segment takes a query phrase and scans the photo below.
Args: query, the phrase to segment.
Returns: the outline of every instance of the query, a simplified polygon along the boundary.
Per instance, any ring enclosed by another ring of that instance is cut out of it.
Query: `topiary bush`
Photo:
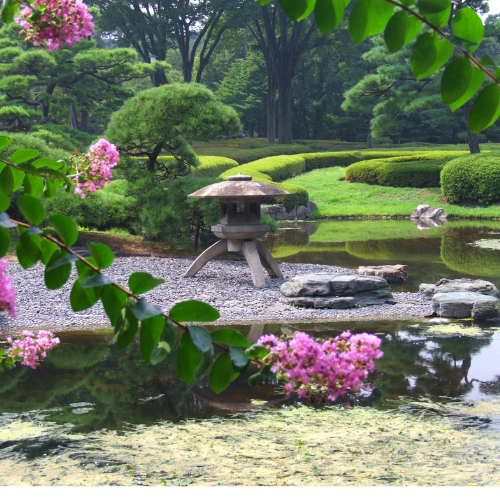
[[[441,184],[443,195],[447,202],[457,204],[469,202],[478,203],[489,205],[500,201],[500,155],[497,153],[486,153],[463,156],[448,162],[441,171]]]
[[[358,162],[350,166],[346,169],[346,179],[350,182],[360,182],[370,184],[375,184],[394,187],[410,187],[414,188],[439,187],[441,170],[448,161],[459,155],[463,155],[468,154],[465,152],[435,152],[423,154],[413,154],[410,156],[401,156],[397,157],[376,159]]]

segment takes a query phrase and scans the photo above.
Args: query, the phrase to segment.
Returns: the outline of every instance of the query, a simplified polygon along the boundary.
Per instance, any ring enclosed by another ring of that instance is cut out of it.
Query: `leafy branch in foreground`
[[[493,125],[500,116],[500,67],[488,54],[478,60],[471,54],[479,48],[484,34],[484,26],[480,17],[472,8],[453,5],[451,0],[386,0],[359,0],[351,10],[348,21],[350,36],[355,43],[360,43],[368,37],[383,32],[384,40],[390,52],[396,52],[418,36],[411,52],[410,61],[411,70],[418,81],[431,75],[447,64],[456,49],[460,55],[447,65],[441,78],[441,94],[443,101],[453,112],[468,102],[480,91],[470,108],[468,120],[471,132],[477,133]],[[331,31],[340,24],[350,0],[279,0],[280,5],[287,16],[294,20],[300,21],[312,14],[321,32]],[[482,87],[486,76],[492,83]],[[262,6],[273,0],[259,0]],[[420,34],[424,24],[428,29]]]

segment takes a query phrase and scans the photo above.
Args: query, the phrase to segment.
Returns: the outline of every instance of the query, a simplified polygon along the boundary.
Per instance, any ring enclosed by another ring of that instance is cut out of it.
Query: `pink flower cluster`
[[[80,0],[35,0],[33,6],[40,6],[41,18],[38,20],[29,19],[34,10],[26,5],[20,12],[20,16],[14,20],[24,28],[20,33],[25,35],[25,40],[45,48],[50,51],[62,48],[65,41],[70,47],[85,37],[91,35],[91,31],[94,27],[93,16],[89,14],[87,5]]]
[[[333,401],[349,392],[354,392],[361,388],[369,373],[374,370],[374,360],[383,357],[383,352],[378,349],[382,341],[378,337],[365,333],[352,335],[350,331],[345,331],[336,339],[332,338],[322,343],[317,342],[304,332],[296,332],[293,339],[285,341],[280,341],[273,335],[263,335],[258,342],[270,349],[270,354],[264,359],[272,365],[270,370],[286,381],[285,388],[287,396],[295,390],[300,398],[307,398],[311,401],[316,398],[318,394],[325,396],[329,401]]]
[[[17,315],[15,308],[16,294],[11,284],[12,278],[4,275],[5,271],[9,264],[5,259],[1,258],[0,261],[0,311],[8,311],[11,317],[16,317]]]
[[[56,336],[55,338],[52,332],[41,330],[35,336],[33,332],[26,330],[21,332],[22,338],[13,340],[13,339],[7,336],[7,340],[11,345],[8,356],[15,361],[19,361],[20,363],[33,369],[35,369],[40,359],[46,357],[46,352],[61,342]]]
[[[77,185],[75,189],[75,194],[81,194],[82,199],[86,197],[88,193],[93,192],[104,187],[112,177],[110,169],[116,166],[119,160],[119,154],[115,145],[110,143],[106,140],[101,138],[98,142],[89,148],[89,153],[73,161],[79,173],[74,177],[77,181]]]

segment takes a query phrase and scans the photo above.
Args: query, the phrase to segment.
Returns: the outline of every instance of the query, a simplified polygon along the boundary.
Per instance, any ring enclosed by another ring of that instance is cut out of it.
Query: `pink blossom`
[[[98,189],[102,189],[105,185],[109,183],[112,176],[110,169],[116,166],[119,160],[119,154],[115,145],[110,143],[102,137],[98,142],[90,147],[88,153],[79,158],[73,160],[78,172],[74,179],[78,182],[75,190],[75,194],[80,194],[82,198],[86,197],[88,193],[94,192]]]
[[[270,370],[286,380],[285,391],[288,396],[295,390],[299,397],[311,400],[318,391],[325,396],[328,400],[333,401],[349,392],[354,392],[364,387],[363,382],[374,368],[374,360],[382,357],[383,353],[378,349],[382,341],[378,337],[366,333],[353,335],[348,331],[343,333],[336,339],[330,339],[321,343],[316,341],[303,332],[296,332],[293,339],[285,341],[279,341],[274,335],[266,335],[259,338],[259,343],[265,345],[271,352],[266,359],[272,366]]]
[[[62,48],[65,41],[70,47],[87,36],[91,36],[91,30],[94,28],[93,17],[88,11],[87,5],[80,0],[35,0],[33,6],[40,6],[41,18],[37,21],[28,19],[34,10],[26,5],[20,12],[20,16],[14,20],[24,28],[20,33],[25,35],[25,40],[45,48],[50,51]]]
[[[7,340],[12,346],[8,349],[9,353],[8,355],[13,361],[17,361],[24,365],[35,369],[41,358],[46,358],[46,352],[61,342],[58,338],[54,336],[52,332],[41,330],[35,335],[32,331],[25,330],[21,332],[22,338],[13,340],[9,336]]]
[[[4,275],[5,271],[9,264],[5,259],[1,258],[0,261],[0,311],[8,311],[10,316],[15,317],[17,316],[15,309],[16,294],[11,284],[12,278]]]

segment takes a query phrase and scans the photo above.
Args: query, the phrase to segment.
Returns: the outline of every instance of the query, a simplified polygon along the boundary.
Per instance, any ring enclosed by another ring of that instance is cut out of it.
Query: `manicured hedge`
[[[389,158],[403,156],[412,156],[418,153],[414,152],[402,151],[395,152],[376,151],[353,151],[349,152],[338,152],[312,153],[300,154],[306,160],[306,171],[309,171],[320,168],[327,168],[339,166],[342,168],[361,161],[382,158]]]
[[[297,205],[306,205],[309,199],[307,190],[292,183],[281,183],[279,182],[299,175],[305,171],[305,160],[299,155],[287,155],[261,159],[226,171],[218,177],[225,180],[230,176],[240,173],[252,176],[252,180],[264,182],[275,185],[291,193],[291,196],[278,197],[273,200],[267,199],[266,202],[273,202],[283,203],[287,211]]]
[[[313,152],[310,147],[302,145],[277,145],[275,146],[263,147],[252,149],[243,149],[232,147],[211,147],[195,149],[196,153],[205,156],[217,156],[231,158],[241,165],[261,159],[283,155],[292,155]]]
[[[500,157],[498,153],[486,153],[484,154],[476,154],[454,159],[446,164],[441,173],[441,185],[444,197],[450,203],[476,202],[488,205],[500,201]]]
[[[213,156],[198,156],[201,163],[198,167],[192,169],[192,176],[197,177],[217,177],[227,170],[237,166],[238,164],[236,161],[229,158]]]
[[[350,182],[360,182],[370,184],[376,184],[385,186],[421,188],[430,187],[439,187],[441,171],[446,163],[458,155],[466,155],[468,152],[434,152],[425,154],[413,154],[410,156],[403,156],[384,159],[376,159],[358,162],[350,166],[346,169],[346,179]]]

